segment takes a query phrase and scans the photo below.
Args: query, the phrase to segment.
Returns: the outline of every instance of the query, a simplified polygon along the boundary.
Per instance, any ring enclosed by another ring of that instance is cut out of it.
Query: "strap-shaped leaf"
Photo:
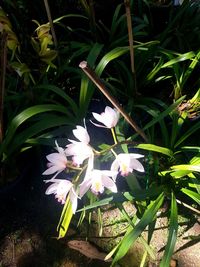
[[[55,105],[51,104],[53,105],[43,104],[45,105],[36,105],[32,107],[26,109],[13,118],[7,131],[6,134],[5,138],[0,148],[0,155],[3,153],[4,149],[10,142],[14,136],[18,128],[19,127],[26,121],[36,115],[46,112],[62,112],[60,113],[67,115],[65,116],[69,116],[67,109],[63,106]]]
[[[146,189],[135,189],[131,190],[131,193],[127,192],[124,192],[124,197],[125,197],[129,200],[143,201],[147,199],[148,198],[154,198],[156,197],[164,191],[164,186],[160,186],[154,185]]]
[[[164,198],[164,194],[163,193],[159,195],[158,198],[149,205],[143,216],[134,229],[129,232],[128,233],[128,234],[124,236],[119,247],[115,257],[112,263],[112,266],[126,254],[131,246],[141,234],[147,226],[149,224],[153,221],[155,217],[157,212],[161,206],[163,202]]]
[[[70,223],[73,215],[72,206],[71,202],[70,201],[69,196],[68,196],[64,206],[63,209],[58,226],[57,225],[57,230],[59,233],[58,239],[61,238],[63,238],[66,234]]]
[[[33,90],[37,90],[35,89],[42,90],[46,90],[51,91],[58,95],[66,101],[66,104],[67,102],[76,116],[78,113],[78,107],[74,100],[69,96],[61,89],[58,87],[54,85],[46,84],[42,85],[38,85],[33,88]]]
[[[200,194],[191,190],[184,188],[182,188],[181,191],[185,194],[187,195],[200,205]]]
[[[171,167],[171,169],[176,170],[182,170],[194,172],[200,172],[200,165],[184,164],[180,164],[182,165],[175,165]]]
[[[108,197],[110,198],[106,198],[102,200],[96,201],[90,205],[87,206],[83,208],[76,211],[77,212],[79,212],[92,209],[102,206],[107,205],[113,200],[113,197]]]
[[[81,81],[81,86],[79,98],[80,112],[80,116],[84,116],[85,113],[89,104],[89,103],[94,91],[94,84],[90,82],[88,77],[84,74],[83,75]],[[92,68],[95,63],[103,48],[103,45],[98,43],[95,43],[90,52],[87,58],[87,61]]]
[[[166,155],[170,157],[173,157],[173,151],[167,148],[159,146],[152,144],[140,144],[136,146],[138,148],[148,150],[148,151],[152,151],[160,153]]]
[[[176,64],[183,61],[187,60],[191,60],[195,57],[195,53],[191,51],[192,52],[188,52],[183,54],[178,55],[176,58],[173,58],[164,64],[163,64],[161,68],[164,68],[172,66],[174,64]]]
[[[200,122],[198,122],[192,126],[189,130],[182,134],[181,138],[176,142],[175,147],[177,147],[190,136],[194,133],[200,129]]]
[[[43,117],[27,128],[15,136],[9,144],[9,147],[7,148],[6,155],[10,155],[11,154],[16,150],[20,148],[24,143],[29,143],[28,139],[33,138],[31,137],[39,138],[38,134],[44,134],[45,130],[51,131],[50,130],[55,127],[60,127],[64,125],[73,125],[75,124],[71,122],[67,116],[65,116],[46,114],[47,115]]]
[[[177,206],[176,199],[173,192],[172,191],[171,205],[170,222],[169,227],[169,231],[167,244],[165,250],[164,255],[160,264],[160,267],[166,267],[170,266],[170,262],[174,249],[176,243],[178,226],[178,221]]]
[[[145,130],[149,128],[154,125],[165,117],[169,115],[184,99],[186,97],[184,96],[180,98],[166,109],[155,118],[151,121],[145,125],[143,129]]]

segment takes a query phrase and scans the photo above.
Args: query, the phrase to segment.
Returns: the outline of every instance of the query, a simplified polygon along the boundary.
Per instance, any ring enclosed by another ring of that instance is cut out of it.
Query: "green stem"
[[[113,137],[114,143],[115,144],[119,143],[117,141],[117,140],[114,128],[111,128],[111,132]]]
[[[117,159],[117,155],[116,152],[112,149],[111,150],[112,152]]]
[[[93,149],[94,152],[96,156],[99,156],[106,153],[111,150],[111,151],[113,151],[112,149],[116,147],[117,146],[119,146],[123,144],[136,145],[140,144],[138,142],[128,141],[130,140],[125,140],[120,142],[119,142],[110,146],[110,147],[105,149],[101,151],[98,151]]]
[[[86,169],[88,165],[89,164],[85,164],[81,169],[79,173],[76,175],[74,179],[73,178],[74,183],[77,183],[79,179],[82,174]]]

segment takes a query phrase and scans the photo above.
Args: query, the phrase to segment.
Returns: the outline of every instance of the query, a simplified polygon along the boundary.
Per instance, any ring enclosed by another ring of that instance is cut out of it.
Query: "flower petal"
[[[108,106],[106,106],[105,111],[100,114],[94,112],[92,113],[94,118],[98,121],[105,125],[107,128],[111,128],[115,127],[119,119],[119,112],[115,109],[112,108]],[[97,124],[93,123],[95,125],[99,127],[103,127]]]
[[[59,162],[60,161],[67,163],[67,159],[64,155],[64,154],[57,153],[53,153],[51,154],[50,154],[46,156],[47,160],[51,162],[51,163],[55,163],[55,164]]]
[[[140,172],[144,172],[145,171],[143,166],[138,160],[134,159],[132,159],[130,163],[130,168],[136,170]]]
[[[50,194],[55,194],[57,190],[57,184],[55,183],[53,184],[52,184],[46,189],[45,194],[49,195]]]
[[[92,181],[91,179],[85,179],[80,185],[79,196],[82,198],[84,194],[88,191],[91,185]]]
[[[93,112],[92,114],[95,119],[100,122],[104,124],[104,116],[103,118],[102,114],[100,114]]]
[[[117,187],[114,181],[110,178],[104,175],[102,177],[102,181],[103,185],[111,191],[115,193],[117,192]]]
[[[111,165],[111,171],[118,172],[118,171],[120,167],[119,162],[116,158]],[[115,182],[117,175],[117,173],[114,177],[113,175],[113,179]]]
[[[76,129],[73,130],[73,133],[76,138],[82,142],[88,144],[90,142],[90,138],[87,131],[84,127],[78,125],[76,128]]]
[[[107,117],[108,123],[106,123],[110,126],[108,127],[111,128],[115,127],[119,119],[119,112],[115,109],[112,108],[108,106],[106,106],[105,111],[105,120]]]
[[[134,159],[138,158],[142,158],[145,156],[141,154],[131,153],[129,154],[128,154],[132,160],[132,158],[136,158]]]
[[[102,170],[100,171],[102,175],[108,176],[112,177],[118,174],[118,171],[110,170]]]
[[[59,167],[54,165],[55,166],[52,166],[42,173],[42,175],[48,175],[52,174],[56,172],[59,172],[59,174],[62,170],[61,171]]]

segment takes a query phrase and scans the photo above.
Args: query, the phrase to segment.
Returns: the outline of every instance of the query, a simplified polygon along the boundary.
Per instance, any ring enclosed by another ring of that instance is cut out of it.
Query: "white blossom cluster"
[[[82,198],[89,189],[90,191],[96,195],[103,193],[105,188],[109,189],[111,192],[116,193],[117,191],[116,179],[118,174],[122,176],[126,176],[134,170],[141,172],[144,172],[144,166],[136,159],[142,158],[144,155],[132,153],[122,153],[118,154],[114,153],[115,158],[109,170],[94,169],[95,151],[90,144],[90,137],[86,128],[78,125],[73,131],[73,135],[78,140],[73,140],[69,139],[69,144],[65,148],[59,147],[56,141],[56,146],[57,152],[50,154],[46,157],[48,161],[47,166],[47,170],[43,172],[43,175],[53,175],[53,178],[44,181],[53,183],[46,189],[46,195],[55,194],[55,198],[60,202],[64,204],[68,195],[72,206],[72,210],[74,214],[77,211],[78,199]],[[95,126],[112,129],[117,125],[119,118],[119,113],[116,109],[106,106],[105,110],[102,114],[92,113],[95,119],[102,124],[97,124],[92,122]],[[70,168],[72,166],[80,171],[85,167],[84,178],[80,181],[76,179],[72,180],[62,179],[55,178],[62,172]]]

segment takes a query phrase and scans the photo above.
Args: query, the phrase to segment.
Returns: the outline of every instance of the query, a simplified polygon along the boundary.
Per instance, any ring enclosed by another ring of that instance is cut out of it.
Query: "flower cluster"
[[[79,125],[73,131],[73,135],[77,140],[67,139],[70,143],[64,148],[58,146],[56,141],[56,148],[57,152],[51,154],[46,157],[48,161],[47,166],[47,170],[43,172],[43,175],[54,175],[51,179],[44,181],[53,183],[46,189],[46,194],[55,194],[55,198],[61,203],[64,204],[68,196],[72,206],[72,210],[74,214],[77,209],[78,199],[82,198],[87,192],[89,190],[96,195],[102,194],[106,188],[115,194],[118,191],[116,181],[117,183],[117,175],[127,176],[135,170],[140,172],[144,172],[144,168],[138,159],[144,157],[141,154],[125,153],[116,154],[112,148],[110,150],[112,151],[115,158],[109,170],[102,170],[95,168],[95,157],[102,153],[97,153],[90,144],[90,137],[86,128]],[[94,118],[102,125],[92,122],[95,126],[100,127],[109,128],[114,135],[114,128],[117,124],[119,119],[119,113],[117,110],[107,106],[102,114],[92,113]],[[56,177],[63,171],[76,173],[72,179],[57,179]],[[114,141],[116,142],[116,137],[114,137]]]

